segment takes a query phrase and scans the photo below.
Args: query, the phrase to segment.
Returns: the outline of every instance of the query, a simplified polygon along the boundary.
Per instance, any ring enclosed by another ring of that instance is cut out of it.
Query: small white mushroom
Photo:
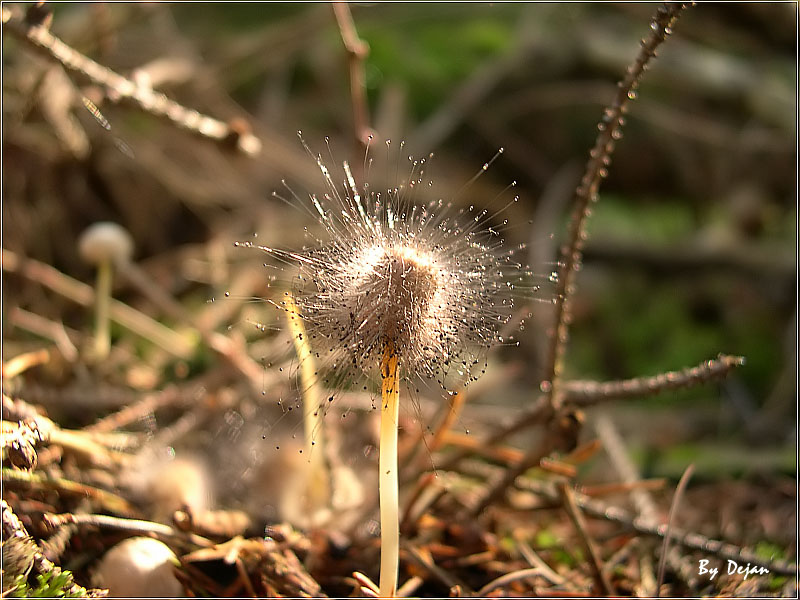
[[[103,360],[108,356],[110,349],[110,321],[109,312],[112,282],[112,269],[115,264],[130,260],[133,253],[133,239],[125,229],[116,223],[108,222],[100,222],[92,225],[84,231],[79,240],[79,253],[85,261],[97,266],[96,295],[96,317],[94,359]]]
[[[108,589],[110,597],[147,597],[178,598],[183,596],[184,592],[183,586],[175,576],[174,567],[179,564],[177,557],[168,546],[155,539],[143,537],[133,537],[125,540],[111,548],[103,557],[94,574],[94,585]]]

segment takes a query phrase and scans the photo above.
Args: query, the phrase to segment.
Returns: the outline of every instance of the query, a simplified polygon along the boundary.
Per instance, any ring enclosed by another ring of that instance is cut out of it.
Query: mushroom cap
[[[109,260],[115,263],[126,261],[130,259],[133,253],[133,237],[121,226],[112,222],[98,222],[88,227],[79,238],[79,252],[83,259],[89,263],[96,264]]]
[[[175,576],[173,565],[178,564],[178,559],[169,547],[155,539],[143,537],[133,537],[120,542],[108,551],[101,560],[94,574],[94,584],[107,588],[111,597],[149,597],[178,598],[183,596],[183,586]]]

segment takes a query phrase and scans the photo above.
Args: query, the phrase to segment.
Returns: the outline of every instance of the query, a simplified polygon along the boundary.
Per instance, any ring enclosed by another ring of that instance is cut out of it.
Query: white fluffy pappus
[[[495,215],[473,207],[455,210],[450,202],[440,199],[420,204],[414,202],[415,189],[430,183],[426,171],[429,160],[408,158],[411,169],[406,180],[394,186],[374,191],[367,180],[359,187],[347,162],[333,173],[318,155],[313,154],[303,142],[317,164],[326,190],[320,195],[311,193],[305,201],[284,184],[294,198],[282,200],[304,206],[324,230],[297,252],[246,242],[236,245],[259,248],[279,260],[299,267],[292,291],[326,384],[332,390],[377,373],[386,344],[391,343],[399,355],[402,377],[407,381],[435,381],[448,391],[474,380],[485,370],[487,350],[508,341],[500,333],[512,318],[516,288],[531,275],[514,257],[523,246],[506,249],[500,231],[508,222],[497,223],[497,216],[519,199],[515,197]],[[273,302],[279,309],[286,310],[285,302]]]

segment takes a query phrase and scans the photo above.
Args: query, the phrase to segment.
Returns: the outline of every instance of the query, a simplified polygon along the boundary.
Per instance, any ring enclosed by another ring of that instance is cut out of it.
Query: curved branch
[[[202,114],[195,110],[187,108],[141,82],[135,82],[98,63],[74,49],[50,32],[48,28],[49,19],[22,18],[4,6],[2,14],[3,29],[49,58],[61,64],[66,71],[102,87],[108,98],[114,101],[128,100],[147,113],[167,120],[177,127],[230,146],[247,155],[253,156],[261,152],[262,142],[251,133],[249,124],[242,119],[234,119],[227,123]]]

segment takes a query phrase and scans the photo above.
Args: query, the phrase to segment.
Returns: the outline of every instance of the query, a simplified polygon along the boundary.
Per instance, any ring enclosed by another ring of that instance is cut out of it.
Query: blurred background
[[[610,415],[643,476],[677,477],[694,461],[699,482],[752,482],[741,510],[765,510],[774,536],[790,535],[776,505],[791,499],[796,462],[796,6],[790,3],[703,4],[686,12],[644,77],[590,221],[584,264],[577,283],[565,376],[610,381],[690,367],[723,353],[745,356],[746,364],[723,381],[690,390],[605,405],[590,412],[585,435],[592,438],[594,414]],[[262,368],[262,388],[269,401],[292,396],[289,374],[275,372],[291,352],[267,303],[242,300],[270,296],[269,278],[285,274],[263,266],[264,256],[233,246],[233,241],[250,239],[283,249],[303,246],[302,228],[316,223],[271,195],[290,196],[282,180],[301,197],[322,190],[318,169],[297,139],[299,129],[314,152],[331,153],[331,163],[365,160],[355,141],[347,52],[328,4],[140,4],[53,4],[52,32],[77,50],[136,81],[146,78],[173,100],[223,121],[245,119],[263,145],[255,158],[178,129],[79,80],[8,34],[3,42],[3,248],[53,267],[67,276],[92,285],[95,272],[78,255],[79,234],[96,220],[120,222],[135,239],[135,262],[174,298],[193,322],[249,344],[247,355]],[[408,168],[400,154],[434,155],[432,195],[498,211],[517,193],[521,201],[507,213],[509,244],[527,243],[531,266],[546,281],[566,226],[571,199],[597,132],[597,123],[648,29],[654,6],[642,4],[352,4],[356,32],[369,46],[364,73],[375,157],[386,153],[385,139],[406,144],[388,159]],[[181,359],[115,327],[115,353],[106,365],[84,369],[79,358],[25,374],[29,401],[43,404],[64,426],[83,426],[112,409],[111,391],[140,394],[207,373],[221,359],[202,343]],[[500,348],[484,381],[478,383],[456,428],[480,432],[519,413],[538,392],[552,284],[527,300],[534,315],[519,334],[520,349]],[[64,326],[78,349],[92,333],[92,312],[11,269],[3,256],[3,360],[43,344],[33,315]],[[247,440],[247,456],[258,454],[277,419],[262,416],[258,389],[237,389],[224,418],[205,423],[208,439]],[[113,295],[178,332],[184,326],[121,277]],[[410,420],[424,419],[438,401],[433,390],[407,411]],[[232,497],[242,491],[247,475],[236,470],[224,492]],[[463,186],[502,146],[505,153],[473,185]],[[66,404],[63,391],[77,383],[91,391]],[[98,106],[110,129],[85,109],[84,96]],[[169,415],[136,426],[155,435]],[[599,465],[587,478],[605,477]]]

